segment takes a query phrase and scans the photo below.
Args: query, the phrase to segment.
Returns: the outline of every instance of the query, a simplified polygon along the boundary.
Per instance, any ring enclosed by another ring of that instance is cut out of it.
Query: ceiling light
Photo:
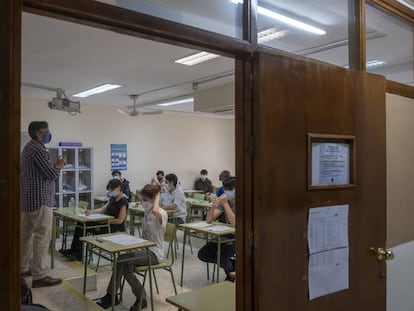
[[[206,52],[203,51],[180,59],[175,60],[174,62],[190,66],[200,63],[219,57],[219,55],[214,54]]]
[[[258,43],[262,43],[278,39],[288,34],[290,32],[286,30],[279,30],[276,28],[272,28],[259,32],[258,35]]]
[[[257,12],[262,15],[272,18],[286,25],[303,30],[316,34],[321,35],[325,35],[326,31],[299,21],[280,14],[270,10],[264,8],[260,6],[257,7]],[[241,0],[230,0],[232,3],[239,4],[243,3],[243,1]]]
[[[366,63],[366,69],[371,69],[373,68],[382,66],[386,64],[388,62],[384,61],[375,59],[371,60],[368,60]],[[349,68],[349,65],[346,65],[343,67],[348,68]]]
[[[88,90],[72,95],[74,97],[83,97],[81,98],[87,97],[101,93],[121,87],[123,85],[115,84],[104,84]]]
[[[375,60],[370,60],[366,62],[366,68],[368,69],[377,67],[385,65],[386,63],[385,61],[374,59]]]
[[[175,105],[188,103],[192,103],[194,100],[193,96],[188,98],[185,98],[173,100],[166,102],[158,104],[160,106],[170,106]]]

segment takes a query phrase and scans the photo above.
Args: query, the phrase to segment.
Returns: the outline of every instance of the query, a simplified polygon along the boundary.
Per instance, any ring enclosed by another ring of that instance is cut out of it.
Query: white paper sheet
[[[342,143],[312,143],[312,180],[311,185],[316,186],[350,184],[350,145]]]
[[[347,247],[314,254],[310,255],[309,260],[308,276],[309,294],[309,299],[313,299],[349,288],[349,248]]]
[[[349,205],[337,205],[332,206],[313,208],[309,209],[308,228],[308,245],[310,254],[344,247],[348,247],[348,221]]]
[[[226,231],[231,229],[233,227],[227,226],[223,226],[217,225],[219,226],[215,226],[209,229],[209,231],[216,232]]]
[[[126,234],[119,234],[117,235],[103,237],[100,239],[123,245],[129,245],[141,243],[147,241],[138,237]]]
[[[111,218],[111,216],[104,214],[93,214],[89,215],[83,214],[77,214],[77,216],[83,217],[89,219],[94,219],[107,218]]]
[[[201,222],[198,222],[189,224],[190,227],[199,228],[208,227],[213,225],[213,224],[205,222],[205,221]]]

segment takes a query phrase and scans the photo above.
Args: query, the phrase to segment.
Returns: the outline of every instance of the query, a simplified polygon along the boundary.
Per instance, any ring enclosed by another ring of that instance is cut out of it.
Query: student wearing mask
[[[185,196],[182,187],[178,183],[178,177],[174,174],[169,174],[165,176],[166,182],[166,190],[162,193],[161,198],[161,206],[166,210],[175,210],[173,215],[174,221],[176,225],[185,223],[187,214],[187,209],[186,205]]]
[[[151,184],[154,185],[161,185],[163,188],[165,184],[165,176],[164,171],[160,170],[159,169],[156,173],[156,176],[151,179]]]
[[[164,258],[164,244],[163,240],[166,229],[166,225],[168,218],[167,212],[160,207],[160,197],[161,185],[146,185],[140,192],[142,197],[143,205],[145,211],[142,226],[142,237],[157,244],[150,248],[150,255],[151,265],[159,264]],[[142,308],[147,307],[146,293],[144,287],[137,278],[134,272],[135,266],[149,265],[147,252],[144,248],[136,251],[119,256],[119,261],[131,258],[135,258],[131,261],[118,263],[116,269],[117,273],[116,278],[116,288],[115,292],[117,292],[120,286],[122,276],[124,276],[136,298],[135,303],[130,307],[130,311],[135,311],[139,309],[139,304],[142,294]],[[111,307],[112,295],[112,276],[107,288],[107,294],[96,302],[100,306],[104,309]],[[117,297],[114,304],[119,304]]]
[[[113,179],[108,182],[107,189],[109,192],[110,199],[103,207],[96,209],[86,211],[86,215],[97,214],[106,214],[114,217],[110,222],[111,232],[125,232],[125,225],[124,223],[127,215],[128,201],[122,191],[122,185],[120,179]],[[81,226],[76,225],[74,235],[70,249],[61,251],[62,254],[71,260],[75,260],[82,261],[82,243],[79,239],[83,233]],[[92,229],[94,234],[101,234],[108,233],[108,229],[106,226],[100,228]],[[86,223],[92,226],[95,223]]]
[[[215,199],[210,209],[207,214],[206,221],[207,223],[211,223],[214,221],[219,221],[225,223],[229,223],[235,228],[236,224],[235,183],[235,177],[230,177],[223,181],[224,193]],[[226,280],[233,280],[229,274],[236,269],[235,268],[231,259],[235,253],[235,242],[221,243],[221,248],[220,267],[223,268],[226,274]],[[198,257],[201,261],[209,263],[217,263],[217,243],[209,242],[198,251]],[[233,239],[234,235],[232,234],[227,237]]]
[[[213,189],[212,182],[207,177],[208,173],[206,169],[202,169],[200,172],[200,177],[195,181],[194,188],[196,190],[201,190],[206,196],[210,195],[211,192],[212,194]]]
[[[118,170],[114,170],[113,169],[112,174],[113,179],[118,179],[121,181],[122,185],[122,191],[130,203],[131,197],[131,193],[129,183],[129,181],[122,177],[122,173]]]
[[[231,175],[230,171],[226,170],[223,170],[219,175],[219,180],[222,182],[227,179],[231,177]],[[216,197],[220,197],[224,192],[224,187],[222,186],[218,188],[216,192]]]

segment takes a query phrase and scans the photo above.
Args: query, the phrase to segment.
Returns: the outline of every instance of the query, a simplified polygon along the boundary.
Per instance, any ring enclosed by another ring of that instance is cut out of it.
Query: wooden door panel
[[[255,235],[254,252],[255,310],[357,310],[367,310],[373,308],[385,311],[385,280],[380,278],[381,273],[385,273],[385,263],[377,261],[369,251],[370,246],[384,246],[385,234],[385,81],[382,77],[348,71],[331,65],[263,52],[256,54],[255,63],[253,126],[255,149],[253,164],[253,214]],[[349,203],[349,289],[309,301],[308,296],[308,277],[307,218],[309,208]],[[354,135],[356,150],[356,187],[347,189],[307,190],[307,133]]]

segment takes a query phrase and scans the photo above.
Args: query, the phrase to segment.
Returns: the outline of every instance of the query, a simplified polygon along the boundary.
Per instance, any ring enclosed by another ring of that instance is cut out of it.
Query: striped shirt
[[[55,204],[55,188],[56,179],[59,177],[60,171],[51,160],[49,154],[44,146],[39,142],[33,139],[24,147],[21,156],[21,169],[20,173],[21,195],[21,212],[32,212],[38,210],[43,204],[52,208]]]

